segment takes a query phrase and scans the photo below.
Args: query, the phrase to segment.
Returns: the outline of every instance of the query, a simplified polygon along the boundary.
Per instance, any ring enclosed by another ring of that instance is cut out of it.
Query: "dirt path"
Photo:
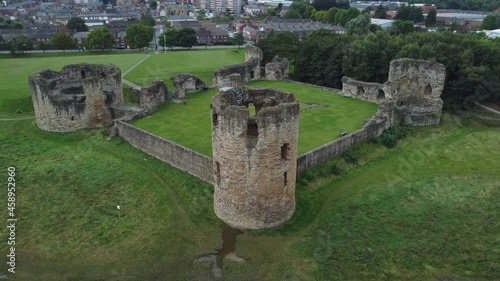
[[[123,73],[122,74],[122,78],[124,77],[138,66],[146,60],[152,55],[148,54],[147,56],[135,64]]]
[[[12,116],[0,116],[0,122],[12,121],[16,121],[32,119],[35,117],[33,116],[16,117]],[[5,117],[7,118],[4,118]]]
[[[123,73],[122,74],[122,83],[127,85],[134,89],[140,90],[138,89],[142,88],[140,86],[129,81],[125,79],[124,78],[124,77],[138,66],[146,60],[152,55],[148,54],[147,56],[135,64]]]
[[[494,109],[486,106],[482,104],[479,104],[480,107],[492,112],[500,115],[500,111]]]

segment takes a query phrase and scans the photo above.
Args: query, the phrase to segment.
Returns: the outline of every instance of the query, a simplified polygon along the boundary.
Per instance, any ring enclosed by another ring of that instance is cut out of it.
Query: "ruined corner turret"
[[[299,106],[292,95],[272,89],[226,87],[214,96],[212,104],[212,136],[214,183],[215,188],[214,197],[214,209],[217,216],[232,227],[240,229],[258,229],[280,225],[291,218],[295,209],[295,187],[299,117]],[[255,115],[250,114],[249,107],[254,107]]]
[[[43,130],[55,132],[67,132],[85,128],[92,128],[112,125],[113,113],[110,107],[114,104],[123,104],[123,98],[120,69],[112,65],[77,64],[79,65],[66,65],[60,72],[49,70],[43,70],[30,76],[29,81],[37,126]]]
[[[417,60],[404,58],[391,61],[388,80],[384,84],[363,82],[347,77],[342,78],[343,87],[342,91],[344,95],[368,101],[376,102],[380,105],[385,104],[391,104],[390,107],[384,105],[383,110],[390,111],[385,113],[391,116],[391,125],[407,124],[415,126],[434,125],[439,123],[443,105],[443,101],[440,97],[444,88],[446,76],[446,70],[444,65],[437,63],[433,64],[423,60]]]

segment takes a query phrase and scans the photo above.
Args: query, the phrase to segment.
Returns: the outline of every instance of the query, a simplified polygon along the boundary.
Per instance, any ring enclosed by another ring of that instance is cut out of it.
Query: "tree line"
[[[341,77],[346,76],[363,81],[383,83],[387,80],[388,76],[390,61],[399,58],[423,59],[435,63],[441,63],[445,65],[447,73],[443,97],[447,105],[460,104],[469,97],[473,97],[479,100],[495,97],[500,99],[500,39],[489,40],[480,35],[476,35],[447,32],[415,32],[407,34],[392,35],[386,32],[370,32],[365,35],[333,34],[329,31],[321,30],[312,33],[301,42],[293,33],[272,33],[258,45],[263,49],[265,58],[271,58],[275,55],[286,57],[294,64],[295,72],[295,78],[300,81],[335,88],[342,88]],[[280,39],[289,38],[292,45],[281,43]]]

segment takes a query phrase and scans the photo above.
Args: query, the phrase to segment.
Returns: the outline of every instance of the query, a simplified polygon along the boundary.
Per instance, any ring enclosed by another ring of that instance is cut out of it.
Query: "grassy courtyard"
[[[245,48],[239,49],[218,49],[206,50],[184,51],[169,51],[165,54],[161,53],[157,55],[153,55],[147,60],[127,75],[124,78],[140,86],[149,85],[153,80],[158,79],[164,80],[170,91],[174,88],[170,79],[171,75],[182,73],[190,73],[205,81],[207,86],[212,85],[213,73],[220,68],[224,66],[238,64],[244,62]]]
[[[300,104],[302,111],[300,115],[299,143],[298,152],[301,154],[340,137],[339,133],[343,130],[350,132],[360,129],[362,120],[370,118],[377,110],[376,104],[342,97],[334,93],[311,87],[284,82],[270,81],[256,81],[247,84],[251,86],[260,87],[270,87],[293,93]],[[162,105],[149,118],[136,121],[134,125],[171,140],[206,155],[211,155],[211,140],[210,107],[211,99],[217,90],[211,90],[206,92],[193,93],[188,95],[187,104],[178,104],[170,103]]]
[[[343,171],[341,176],[323,175],[297,188],[297,209],[293,219],[283,226],[267,231],[251,231],[238,237],[236,253],[249,261],[242,264],[226,261],[222,273],[227,280],[437,280],[499,279],[498,251],[500,178],[498,174],[500,131],[444,114],[442,125],[430,128],[416,128],[392,151],[379,144],[366,143],[353,150],[359,157],[359,165],[354,165],[339,161]],[[47,133],[36,128],[33,119],[1,117],[0,143],[2,170],[10,166],[16,167],[17,259],[16,277],[20,280],[213,280],[210,263],[193,263],[194,259],[212,252],[221,246],[221,223],[214,215],[212,209],[212,187],[135,149],[120,139],[106,141],[109,130],[86,130],[65,134]],[[1,231],[0,239],[6,242],[7,232]],[[7,253],[7,244],[2,243],[0,252]],[[0,201],[6,202],[6,192],[1,192]],[[5,263],[0,269],[0,274],[7,272]]]

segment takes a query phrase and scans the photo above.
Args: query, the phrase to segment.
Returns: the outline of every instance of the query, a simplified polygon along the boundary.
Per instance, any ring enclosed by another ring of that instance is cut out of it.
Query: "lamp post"
[[[166,36],[164,32],[163,36],[164,34],[164,52],[166,55]]]

